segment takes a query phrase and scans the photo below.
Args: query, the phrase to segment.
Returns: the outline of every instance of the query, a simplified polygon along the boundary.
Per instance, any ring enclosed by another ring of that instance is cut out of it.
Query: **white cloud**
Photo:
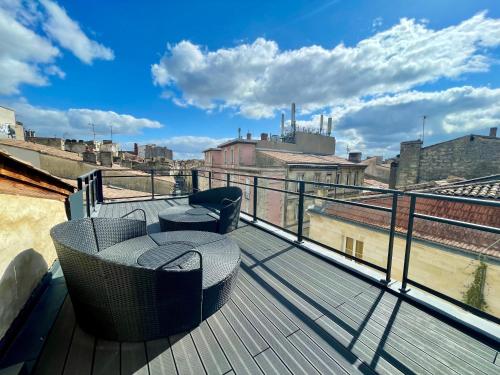
[[[69,50],[83,62],[90,65],[95,59],[114,60],[114,54],[112,50],[95,41],[89,39],[81,29],[78,23],[73,20],[69,17],[64,9],[54,2],[49,0],[40,0],[47,13],[47,19],[43,24],[43,28],[48,35],[56,41],[63,47]]]
[[[77,137],[92,138],[92,127],[88,124],[93,123],[97,134],[110,134],[110,126],[113,126],[113,134],[135,135],[140,133],[142,129],[147,128],[157,129],[163,126],[160,122],[144,118],[137,118],[128,114],[119,114],[115,112],[92,109],[78,108],[71,108],[67,110],[44,108],[31,105],[25,100],[9,103],[9,107],[13,108],[16,112],[16,119],[23,122],[26,129],[34,129],[40,136]]]
[[[0,95],[10,95],[19,93],[19,86],[23,84],[41,86],[49,84],[48,76],[53,75],[64,78],[65,74],[54,62],[62,55],[54,40],[61,46],[70,50],[85,63],[90,63],[95,59],[99,58],[108,60],[113,58],[113,51],[87,38],[76,22],[70,19],[64,10],[52,1],[44,0],[45,8],[39,7],[37,2],[17,0],[0,0]],[[41,34],[41,29],[45,30],[47,35]]]
[[[371,154],[383,154],[387,156],[399,153],[399,145],[401,141],[417,139],[421,137],[423,115],[427,116],[425,131],[426,145],[436,142],[472,133],[487,134],[489,127],[500,126],[500,89],[493,89],[485,87],[476,88],[468,86],[464,86],[433,92],[425,92],[413,91],[367,100],[353,100],[346,104],[333,107],[329,112],[325,112],[325,116],[333,116],[333,135],[337,137],[338,144],[337,149],[339,154],[345,154],[347,145],[352,150],[356,150]],[[313,115],[309,120],[298,121],[298,125],[310,128],[319,128],[319,115]]]
[[[485,13],[480,13],[456,25],[438,30],[429,29],[426,22],[402,18],[399,23],[387,30],[376,34],[351,47],[340,44],[331,49],[316,45],[281,52],[276,42],[259,38],[252,43],[210,51],[189,41],[183,41],[172,46],[168,45],[165,55],[151,68],[154,84],[166,88],[176,87],[182,94],[177,102],[210,110],[214,108],[236,108],[243,116],[255,118],[272,117],[275,111],[286,107],[294,100],[306,111],[312,111],[356,98],[398,93],[442,78],[455,79],[467,73],[487,71],[492,63],[487,51],[500,45],[500,19],[488,18]]]

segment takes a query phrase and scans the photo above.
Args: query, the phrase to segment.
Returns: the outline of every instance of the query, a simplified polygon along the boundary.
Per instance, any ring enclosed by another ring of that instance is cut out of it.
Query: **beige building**
[[[48,173],[11,156],[7,153],[0,151],[0,299],[0,339],[4,337],[8,329],[23,307],[32,293],[56,258],[56,252],[49,234],[50,228],[59,223],[67,220],[67,197],[75,190],[71,185]]]
[[[20,140],[24,140],[24,128],[21,122],[16,121],[15,112],[14,110],[1,106],[0,107],[0,138],[8,138]]]
[[[500,235],[415,218],[413,240],[411,250],[409,273],[410,279],[456,299],[465,302],[465,295],[473,283],[481,262],[486,266],[486,271],[480,279],[480,288],[487,305],[482,309],[500,318]],[[346,204],[331,203],[322,207],[315,207],[308,210],[310,221],[309,237],[333,248],[382,267],[386,268],[389,236],[390,213]],[[500,228],[500,208],[419,198],[417,201],[416,212],[424,214],[486,225]],[[405,249],[409,201],[408,197],[399,198],[397,218],[392,274],[393,279],[401,280]],[[500,199],[500,181],[464,184],[432,189],[433,193],[489,199]],[[363,203],[386,207],[391,207],[392,196],[377,196],[362,199]]]

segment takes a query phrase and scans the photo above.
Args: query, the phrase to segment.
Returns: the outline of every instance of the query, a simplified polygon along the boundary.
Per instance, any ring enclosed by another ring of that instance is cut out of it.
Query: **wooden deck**
[[[70,299],[66,296],[34,368],[36,374],[260,374],[314,374],[373,373],[394,374],[399,373],[438,374],[500,374],[499,348],[471,336],[387,292],[333,265],[251,225],[244,225],[229,235],[241,245],[242,263],[237,286],[231,299],[224,307],[193,331],[156,341],[133,343],[111,342],[95,338],[82,331],[76,323]],[[135,208],[146,209],[150,231],[157,229],[157,211],[174,203],[163,201],[107,204],[102,207],[98,216],[119,216]]]

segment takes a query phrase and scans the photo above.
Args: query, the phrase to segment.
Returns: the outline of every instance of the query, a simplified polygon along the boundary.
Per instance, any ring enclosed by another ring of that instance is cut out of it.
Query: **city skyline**
[[[397,155],[400,141],[416,139],[421,136],[423,115],[427,116],[425,142],[429,144],[471,133],[487,134],[487,128],[500,124],[500,79],[498,63],[500,39],[500,7],[492,1],[462,2],[443,1],[438,4],[422,1],[411,4],[392,2],[355,3],[342,1],[325,1],[263,4],[254,2],[246,4],[216,3],[142,5],[139,12],[136,4],[71,3],[64,1],[17,2],[0,0],[0,66],[0,104],[16,110],[18,119],[41,135],[92,139],[91,122],[97,125],[98,138],[108,138],[109,126],[113,126],[113,138],[129,149],[134,142],[165,145],[173,150],[177,158],[201,157],[201,151],[236,136],[238,127],[257,135],[263,132],[279,133],[281,111],[290,119],[289,108],[292,101],[298,103],[298,126],[319,126],[319,115],[333,116],[338,155],[344,156],[346,147],[367,154]]]

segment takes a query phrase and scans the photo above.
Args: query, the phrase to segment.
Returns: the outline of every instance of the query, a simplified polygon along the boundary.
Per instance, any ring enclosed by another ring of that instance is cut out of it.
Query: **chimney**
[[[348,157],[348,161],[354,163],[359,163],[361,162],[362,154],[361,152],[350,152]]]
[[[489,136],[492,137],[497,137],[497,127],[492,127],[491,129],[490,127]]]
[[[295,103],[292,103],[291,108],[291,123],[293,134],[295,134],[296,130],[296,125],[295,112],[296,110]]]
[[[134,143],[134,152],[132,152],[136,155],[138,155],[138,144],[136,143]]]
[[[331,136],[332,128],[332,117],[328,117],[327,130],[327,136]]]
[[[241,139],[241,128],[238,128],[238,139]]]
[[[261,133],[261,140],[263,141],[267,141],[268,139],[268,134],[266,133]]]
[[[281,135],[283,138],[285,131],[285,116],[283,112],[281,115]]]
[[[319,127],[320,131],[319,129],[320,134],[322,134],[323,126],[323,114],[321,114],[320,119],[320,129]]]
[[[246,137],[247,140],[251,140],[252,138],[252,136],[250,132],[247,132]]]

